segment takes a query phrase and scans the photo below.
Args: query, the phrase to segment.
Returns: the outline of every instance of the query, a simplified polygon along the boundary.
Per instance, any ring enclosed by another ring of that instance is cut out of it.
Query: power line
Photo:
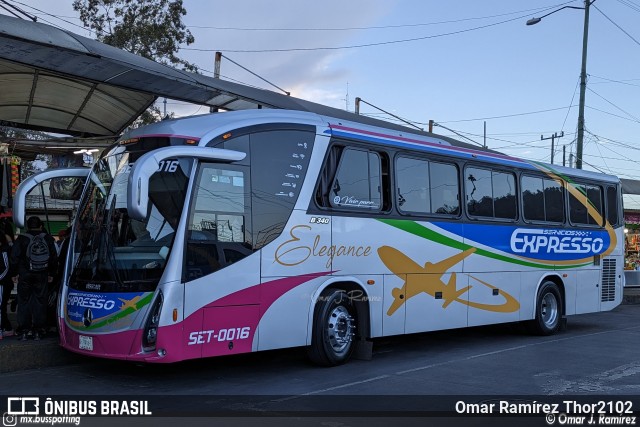
[[[562,110],[566,108],[571,108],[576,106],[572,104],[572,105],[567,106],[535,111],[503,115],[486,117],[470,119],[466,119],[446,121],[438,122],[441,123],[457,123],[464,122],[481,121],[493,119],[497,119],[514,117],[528,115],[544,113],[553,111]],[[420,124],[425,124],[424,122]]]
[[[597,10],[608,20],[625,34],[630,38],[637,44],[640,45],[640,42],[637,40],[610,18],[596,6],[594,4],[593,7]]]
[[[2,3],[7,6],[7,7],[3,6],[1,7],[10,13],[18,18],[22,19],[24,18],[20,16],[14,12],[15,11],[23,15],[28,18],[34,22],[37,22],[37,18],[5,0],[1,0],[1,4]],[[15,10],[13,11],[7,8],[8,7]]]
[[[591,77],[601,79],[606,81],[604,82],[594,82],[590,84],[602,84],[607,83],[609,82],[622,84],[632,86],[640,87],[640,85],[637,84],[627,83],[631,81],[636,81],[640,80],[640,79],[635,79],[619,80],[611,79],[593,75],[590,75]]]
[[[181,48],[187,50],[206,52],[211,52],[220,51],[236,53],[263,53],[284,52],[307,51],[330,50],[335,50],[352,49],[395,44],[412,42],[460,34],[472,31],[484,29],[514,21],[520,20],[529,15],[527,14],[506,20],[467,29],[432,35],[420,37],[372,43],[366,43],[357,45],[339,46],[332,46],[301,48],[264,49],[222,49],[218,48],[214,49],[192,48]]]
[[[74,23],[62,18],[58,16],[47,12],[32,6],[21,2],[16,0],[12,0],[13,2],[29,8],[37,11],[48,16],[58,19],[64,22],[79,28],[92,32],[94,32],[89,29],[83,26]],[[49,23],[51,22],[48,21],[44,21]],[[54,24],[50,23],[53,25],[56,25]]]
[[[628,7],[636,11],[636,12],[640,12],[640,7],[629,1],[623,0],[618,0],[619,2]]]
[[[563,122],[561,129],[561,131],[564,131],[564,128],[566,124],[571,108],[575,105],[573,103],[578,88],[579,86],[580,80],[578,77],[576,84],[569,107],[567,109],[567,113]]]
[[[551,6],[539,8],[529,9],[506,13],[479,17],[464,18],[455,20],[440,21],[423,23],[405,24],[378,26],[350,27],[336,27],[332,28],[322,27],[290,28],[272,28],[266,27],[262,28],[248,27],[233,27],[209,26],[187,25],[188,28],[212,29],[219,30],[242,31],[342,31],[365,30],[390,29],[418,27],[445,24],[457,23],[476,20],[480,20],[496,18],[506,16],[528,12],[536,13],[537,12],[542,12],[568,4],[576,2],[574,0]]]
[[[434,121],[433,126],[436,126],[441,127],[469,141],[480,146],[481,148],[484,145],[472,139],[467,137],[456,131],[444,126],[439,123],[435,123]]]
[[[593,107],[587,105],[586,108],[593,110],[618,118],[636,123],[639,121],[625,117],[609,112]]]
[[[596,92],[592,89],[590,88],[586,88],[590,90],[589,91],[593,93],[611,105],[615,108],[626,114],[627,116],[631,118],[635,121],[640,123],[640,119],[639,119],[618,106],[612,102],[608,100],[601,95]]]

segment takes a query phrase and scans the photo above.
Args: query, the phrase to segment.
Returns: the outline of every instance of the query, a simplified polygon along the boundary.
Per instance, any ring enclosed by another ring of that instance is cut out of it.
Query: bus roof
[[[340,112],[340,117],[321,114],[321,111],[313,112],[295,110],[263,109],[216,113],[164,120],[160,122],[132,130],[123,135],[123,139],[147,136],[166,136],[196,139],[200,141],[199,145],[205,145],[213,138],[225,132],[243,127],[267,123],[299,123],[328,128],[326,133],[332,136],[340,136],[363,141],[422,151],[433,152],[465,158],[471,158],[523,169],[548,169],[560,175],[610,182],[619,182],[619,178],[612,175],[555,165],[512,157],[496,151],[467,143],[448,137],[332,108],[327,106],[325,112]]]

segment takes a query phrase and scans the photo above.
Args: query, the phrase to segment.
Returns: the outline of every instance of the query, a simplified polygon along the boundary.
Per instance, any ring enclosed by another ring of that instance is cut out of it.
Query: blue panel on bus
[[[544,261],[568,261],[585,258],[604,253],[611,246],[611,240],[608,232],[603,229],[589,230],[585,229],[547,228],[531,228],[508,225],[464,224],[464,233],[465,243],[470,244],[474,242],[513,255]],[[459,235],[459,227],[454,223],[433,223],[440,228]]]
[[[110,326],[114,326],[149,303],[153,294],[149,292],[111,293],[87,292],[75,290],[70,290],[67,296],[66,309],[66,313],[67,319],[72,326],[93,330],[99,329]]]

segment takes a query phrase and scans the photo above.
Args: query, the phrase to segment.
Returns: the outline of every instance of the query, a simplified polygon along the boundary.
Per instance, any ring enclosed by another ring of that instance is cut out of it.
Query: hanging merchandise
[[[20,182],[20,175],[21,159],[16,156],[0,156],[0,212],[5,212],[7,209],[12,207],[13,198]]]
[[[20,173],[21,159],[16,156],[11,156],[10,160],[11,168],[11,195],[14,196],[16,192],[18,186],[20,182]]]

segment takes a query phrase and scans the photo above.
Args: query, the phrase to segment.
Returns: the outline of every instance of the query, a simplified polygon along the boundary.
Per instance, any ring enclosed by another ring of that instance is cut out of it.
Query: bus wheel
[[[536,314],[535,319],[530,322],[531,331],[538,335],[551,335],[557,332],[560,328],[562,317],[562,302],[560,292],[556,284],[550,281],[546,281],[541,287],[538,296],[536,306]]]
[[[330,292],[322,295],[317,304],[315,310],[311,345],[308,351],[308,355],[312,362],[324,366],[335,366],[346,362],[350,357],[355,347],[356,311],[346,292],[339,290],[331,290]]]

